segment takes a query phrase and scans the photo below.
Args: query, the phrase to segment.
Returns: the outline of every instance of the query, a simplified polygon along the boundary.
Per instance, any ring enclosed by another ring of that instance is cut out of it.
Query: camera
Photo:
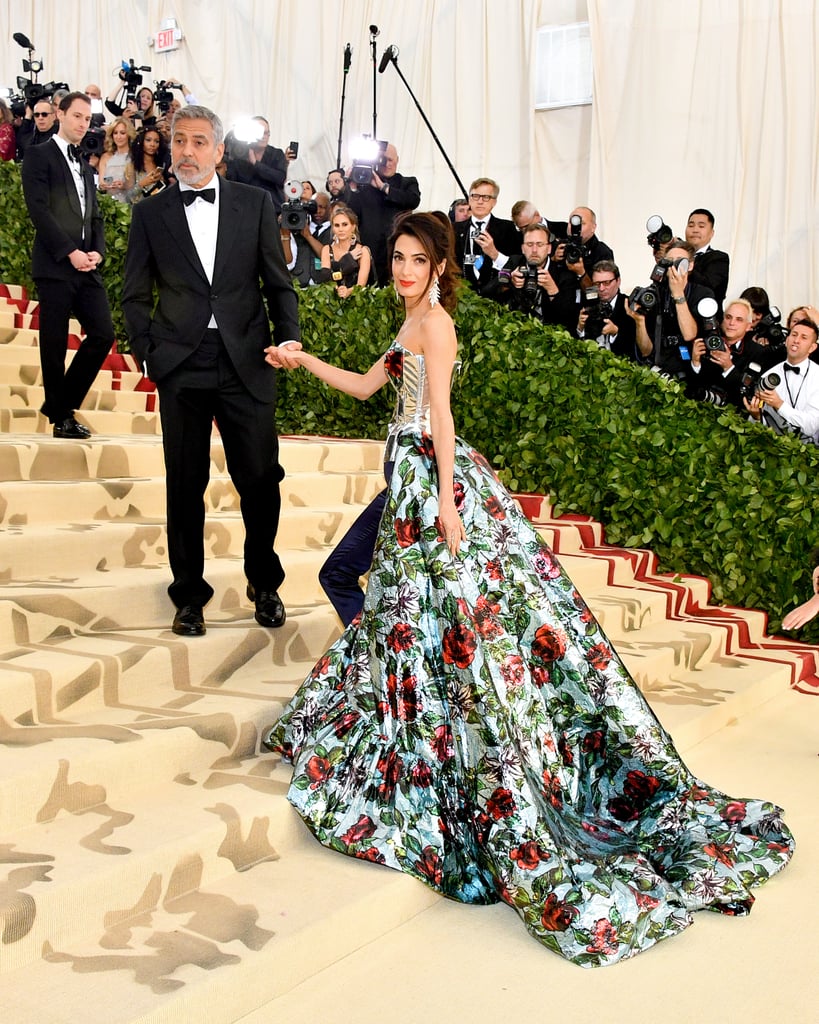
[[[697,306],[697,311],[703,319],[703,340],[708,351],[727,351],[727,348],[719,332],[719,326],[716,317],[719,307],[715,299],[707,297],[700,300]]]
[[[155,83],[156,88],[153,94],[153,99],[161,115],[165,115],[169,112],[173,99],[172,84],[163,80]]]
[[[350,153],[352,161],[350,180],[357,185],[366,185],[370,183],[373,175],[383,169],[387,142],[373,139],[365,135],[351,142]]]
[[[41,100],[51,100],[55,91],[62,90],[68,90],[68,84],[60,82],[51,82],[44,84],[38,83],[19,76],[17,80],[17,85],[22,94],[24,102],[22,113],[15,116],[24,116],[26,106],[33,108],[35,104]]]
[[[126,94],[126,99],[135,99],[137,90],[143,84],[143,77],[141,72],[149,72],[153,69],[149,66],[137,66],[133,58],[128,60],[122,59],[119,77],[123,82]]]
[[[612,316],[613,312],[611,304],[600,300],[598,289],[594,287],[585,290],[585,300],[583,308],[587,312],[587,317],[584,328],[584,333],[587,338],[598,338],[603,332],[604,321]]]
[[[739,392],[742,398],[749,399],[763,390],[774,390],[781,382],[781,376],[775,372],[769,372],[763,376],[760,364],[751,361],[741,376]]]
[[[659,293],[656,285],[651,284],[645,287],[636,286],[628,297],[628,303],[630,307],[636,314],[645,316],[649,312],[659,303]]]
[[[560,246],[564,246],[561,262],[568,264],[576,263],[583,260],[589,252],[581,239],[582,225],[582,219],[578,214],[574,214],[570,217],[568,226],[569,232],[569,237],[556,239],[552,246],[551,255],[553,259]]]
[[[781,325],[781,312],[778,307],[771,305],[768,313],[763,316],[756,326],[754,333],[755,338],[764,338],[768,340],[769,344],[776,345],[783,344],[787,336],[787,329]]]
[[[291,231],[301,231],[306,227],[310,214],[315,213],[317,209],[316,200],[302,201],[301,197],[303,189],[302,182],[295,180],[287,180],[284,186],[285,199],[281,208],[281,226]]]
[[[80,150],[83,155],[88,156],[94,155],[99,156],[103,153],[105,140],[105,129],[101,127],[92,127],[87,131],[80,144]]]
[[[674,236],[671,228],[665,223],[660,215],[652,215],[646,220],[647,240],[648,244],[652,247],[655,252],[662,246],[668,244]]]
[[[727,396],[722,390],[715,388],[702,388],[695,391],[692,397],[697,401],[717,407],[724,407],[727,403]]]
[[[538,290],[538,276],[539,268],[537,263],[529,261],[525,266],[520,268],[524,281],[521,293],[521,303],[526,308],[532,308],[536,302]]]

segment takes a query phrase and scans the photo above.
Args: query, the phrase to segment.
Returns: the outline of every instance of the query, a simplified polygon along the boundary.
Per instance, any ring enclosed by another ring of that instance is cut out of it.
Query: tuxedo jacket
[[[472,218],[455,224],[455,251],[456,259],[468,283],[482,293],[488,290],[492,290],[496,272],[493,268],[491,261],[484,255],[477,279],[473,267],[464,265],[464,258],[470,246],[469,238],[472,226]],[[521,255],[522,236],[512,221],[496,217],[490,214],[486,221],[484,229],[492,238],[498,251],[511,258]],[[473,243],[474,251],[481,256],[480,247]]]
[[[85,214],[83,214],[72,172],[57,143],[52,138],[44,144],[32,147],[27,153],[22,165],[22,183],[26,205],[35,229],[35,239],[32,254],[32,277],[72,280],[78,273],[71,264],[68,255],[75,250],[105,252],[104,230],[91,168],[84,159],[80,161],[85,189]],[[101,280],[96,271],[83,272]]]
[[[271,401],[275,395],[275,370],[264,361],[264,349],[272,343],[268,311],[275,327],[275,342],[300,339],[297,298],[281,251],[279,227],[270,195],[261,189],[215,178],[214,185],[220,188],[218,231],[212,284],[208,280],[193,243],[178,185],[173,186],[134,206],[126,258],[122,305],[132,349],[152,380],[160,382],[198,347],[213,314],[234,368],[248,391],[258,400]]]
[[[726,296],[729,278],[730,262],[728,253],[710,248],[696,256],[692,273],[692,277],[711,289],[721,308]]]

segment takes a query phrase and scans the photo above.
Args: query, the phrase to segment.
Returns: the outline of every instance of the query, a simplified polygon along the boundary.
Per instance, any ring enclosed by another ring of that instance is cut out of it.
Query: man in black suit
[[[691,212],[685,229],[685,240],[694,246],[696,262],[692,272],[693,280],[708,287],[713,292],[721,310],[727,291],[730,269],[730,259],[728,253],[711,248],[711,244],[714,234],[714,215],[708,209],[700,208]]]
[[[280,510],[278,443],[274,422],[276,385],[275,372],[265,361],[264,349],[271,344],[269,310],[278,343],[300,340],[297,299],[283,259],[274,207],[267,191],[221,179],[214,171],[224,152],[221,120],[209,109],[191,104],[174,115],[171,143],[172,164],[179,184],[134,207],[125,270],[123,308],[133,351],[158,389],[165,453],[169,557],[173,579],[168,591],[177,609],[172,628],[178,635],[195,636],[205,633],[203,608],[214,592],[204,578],[204,495],[209,476],[211,426],[215,417],[222,438],[228,469],[240,498],[245,531],[244,560],[248,598],[255,602],[255,618],[261,625],[275,627],[285,622],[285,611],[278,592],[285,574],[274,548]]]
[[[501,271],[497,273],[498,293],[493,290],[483,291],[487,297],[496,298],[507,303],[510,309],[523,311],[547,324],[557,324],[571,329],[570,322],[574,317],[575,283],[574,276],[566,273],[564,266],[554,264],[550,257],[550,241],[548,229],[540,223],[530,223],[523,228],[522,255],[510,257]]]
[[[381,158],[366,184],[349,183],[348,204],[358,218],[362,244],[370,248],[376,281],[379,286],[385,286],[390,280],[390,269],[387,264],[387,239],[391,236],[396,218],[399,214],[416,209],[420,203],[420,190],[417,178],[397,173],[399,157],[395,146],[388,143]]]
[[[520,253],[522,238],[513,222],[495,217],[492,212],[496,205],[499,193],[499,184],[489,177],[480,177],[471,183],[469,195],[471,217],[455,225],[455,250],[456,258],[469,285],[481,294],[497,297],[497,271],[504,268],[513,254]]]
[[[85,94],[72,91],[60,103],[58,133],[45,143],[29,149],[22,167],[22,181],[27,209],[36,230],[31,265],[40,303],[39,347],[45,396],[42,411],[52,423],[54,437],[81,439],[89,437],[91,432],[74,418],[74,411],[81,405],[115,339],[107,297],[98,268],[105,249],[103,223],[97,202],[92,170],[80,155],[78,147],[88,128],[91,116],[90,102]],[[67,371],[65,365],[70,315],[80,320],[85,336]]]
[[[591,283],[600,305],[599,312],[589,300],[589,288],[584,291],[584,304],[579,310],[576,333],[578,337],[596,341],[599,347],[607,349],[624,358],[636,361],[637,357],[635,320],[626,309],[627,299],[620,289],[621,280],[618,266],[611,260],[601,260],[592,267]],[[590,311],[593,319],[589,320]]]

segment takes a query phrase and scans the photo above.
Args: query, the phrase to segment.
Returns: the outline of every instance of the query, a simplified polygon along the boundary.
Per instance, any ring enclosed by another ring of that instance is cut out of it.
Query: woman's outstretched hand
[[[302,349],[301,343],[295,341],[276,346],[270,346],[265,349],[265,361],[277,369],[293,369],[301,365],[301,359],[299,354]]]

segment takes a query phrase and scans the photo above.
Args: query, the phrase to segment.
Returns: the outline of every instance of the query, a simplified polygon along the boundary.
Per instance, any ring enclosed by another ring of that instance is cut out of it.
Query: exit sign
[[[170,28],[158,31],[155,36],[155,52],[164,52],[178,48],[178,39],[181,34],[178,29]]]

